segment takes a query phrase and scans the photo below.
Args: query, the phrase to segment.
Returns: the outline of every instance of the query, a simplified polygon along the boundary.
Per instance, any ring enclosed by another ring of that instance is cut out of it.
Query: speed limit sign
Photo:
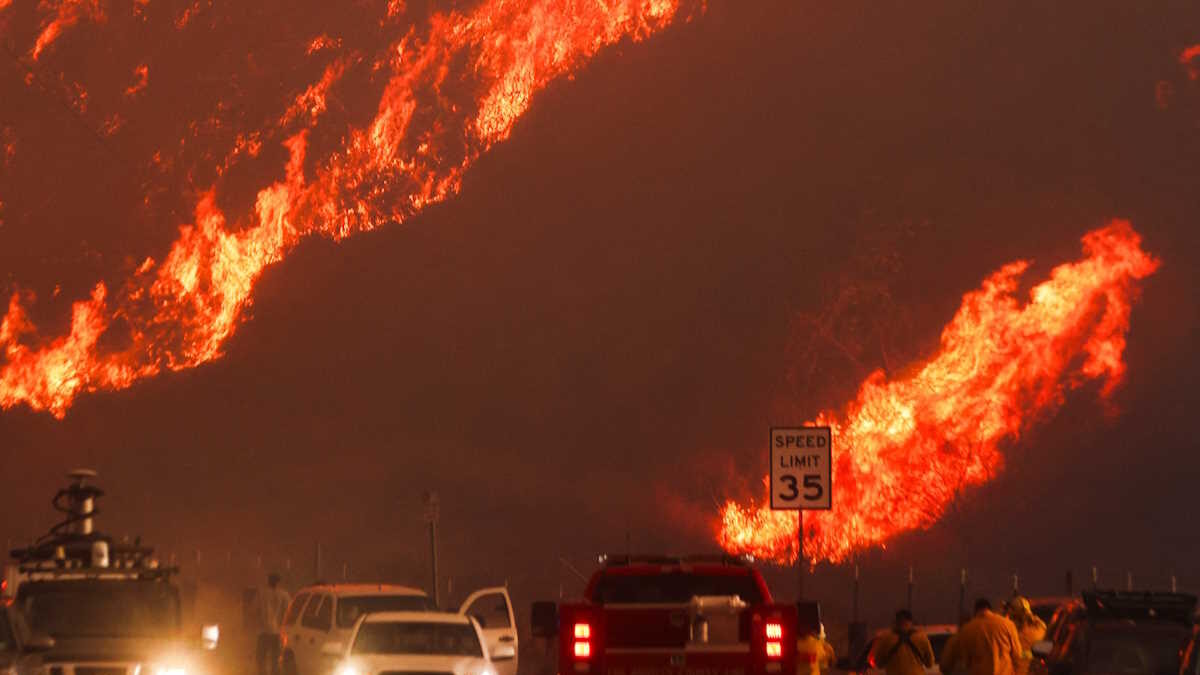
[[[832,438],[831,427],[801,427],[771,428],[770,433],[770,506],[776,510],[828,510],[832,508],[831,443]]]

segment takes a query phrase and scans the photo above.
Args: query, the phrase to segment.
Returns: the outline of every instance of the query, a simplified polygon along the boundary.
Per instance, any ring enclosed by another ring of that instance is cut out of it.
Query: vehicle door
[[[463,615],[473,617],[478,621],[486,642],[485,649],[492,658],[497,675],[516,675],[518,664],[518,637],[512,603],[507,589],[503,587],[481,589],[471,594],[460,607],[459,613]]]
[[[333,623],[333,598],[328,594],[322,593],[313,595],[301,616],[297,639],[293,648],[296,660],[298,675],[322,675],[322,649],[329,638]]]
[[[300,638],[300,619],[308,601],[312,595],[307,591],[301,591],[293,599],[286,612],[281,626],[282,656],[284,667],[284,675],[295,675],[294,666],[294,645]]]

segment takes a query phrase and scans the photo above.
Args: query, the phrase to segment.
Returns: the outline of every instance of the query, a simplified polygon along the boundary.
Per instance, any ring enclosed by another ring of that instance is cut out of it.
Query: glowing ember
[[[32,58],[36,60],[68,29],[83,20],[98,21],[104,21],[105,15],[99,0],[60,0],[56,2],[50,2],[43,0],[41,7],[54,7],[54,15],[44,26],[36,41],[31,54]]]
[[[1153,273],[1160,263],[1141,249],[1139,236],[1126,221],[1116,221],[1083,237],[1085,259],[1053,269],[1050,279],[1034,287],[1024,306],[1013,295],[1029,262],[1011,262],[985,280],[981,288],[965,295],[959,311],[942,333],[940,351],[909,378],[888,382],[880,371],[870,376],[841,415],[826,411],[815,422],[833,427],[835,455],[833,474],[838,489],[833,511],[806,514],[806,553],[812,561],[841,561],[856,550],[883,543],[896,534],[933,525],[963,489],[984,483],[1003,466],[999,443],[1014,437],[1061,402],[1065,393],[1091,380],[1102,380],[1101,394],[1107,398],[1125,374],[1123,356],[1131,306],[1137,295],[1137,281]],[[725,550],[788,563],[796,559],[796,513],[770,510],[766,503],[741,504],[731,501],[723,507],[716,537]]]
[[[329,65],[320,79],[291,102],[269,130],[241,135],[217,173],[236,156],[257,155],[264,136],[282,131],[290,158],[280,180],[259,190],[253,213],[228,215],[218,206],[217,188],[210,189],[196,204],[194,222],[181,228],[179,238],[161,260],[148,259],[118,288],[98,284],[90,298],[75,303],[69,334],[53,339],[40,338],[25,309],[32,295],[13,294],[0,327],[0,407],[7,409],[22,403],[61,417],[80,392],[122,388],[158,372],[192,367],[218,357],[249,302],[253,285],[265,267],[283,258],[303,236],[322,235],[337,239],[393,221],[405,221],[424,207],[457,192],[463,173],[482,152],[508,136],[536,93],[550,81],[576,70],[598,51],[623,39],[640,40],[669,25],[678,15],[681,0],[524,0],[485,0],[468,13],[434,14],[424,35],[410,30],[369,67],[390,75],[372,121],[365,128],[345,130],[345,145],[325,157],[309,157],[308,133],[319,122],[350,59]],[[63,0],[58,6],[57,28],[46,27],[37,52],[91,4]],[[198,0],[176,21],[179,26],[212,3]],[[100,340],[107,330],[120,326],[120,340]],[[387,11],[401,11],[404,3],[392,2]],[[156,153],[155,166],[166,161]]]
[[[1200,43],[1187,48],[1181,52],[1179,59],[1180,63],[1187,67],[1189,75],[1193,80],[1200,79]]]
[[[129,97],[135,96],[145,89],[148,83],[149,77],[149,72],[148,65],[142,64],[135,69],[134,74],[134,83],[125,90],[125,95]]]

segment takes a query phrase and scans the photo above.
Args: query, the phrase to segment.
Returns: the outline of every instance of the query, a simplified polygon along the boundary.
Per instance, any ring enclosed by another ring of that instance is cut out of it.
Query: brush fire
[[[823,412],[813,423],[832,427],[836,452],[832,469],[838,493],[832,511],[812,513],[804,519],[805,553],[809,560],[839,562],[868,547],[882,545],[897,534],[933,525],[963,490],[988,482],[1003,466],[1002,442],[1017,439],[1035,423],[1053,412],[1070,392],[1098,380],[1100,396],[1109,399],[1125,374],[1124,353],[1132,306],[1138,297],[1139,282],[1155,272],[1161,263],[1142,249],[1140,236],[1127,221],[1116,221],[1083,236],[1084,258],[1055,267],[1049,278],[1033,287],[1026,302],[1019,301],[1016,292],[1030,261],[1017,261],[1005,265],[964,296],[958,312],[942,332],[940,350],[908,377],[889,381],[880,370],[863,382],[856,398],[840,412]],[[728,501],[721,511],[717,537],[724,550],[787,563],[796,559],[798,518],[794,513],[774,511],[765,503]]]
[[[335,41],[323,36],[311,39],[301,54],[330,60],[318,80],[281,106],[283,112],[267,127],[242,133],[217,164],[217,176],[273,139],[285,146],[288,158],[276,180],[259,188],[251,212],[231,213],[220,206],[221,183],[203,189],[193,205],[194,220],[180,226],[177,241],[162,255],[145,258],[130,277],[113,284],[97,282],[88,296],[74,303],[66,334],[45,336],[29,317],[30,291],[11,294],[0,327],[0,409],[23,405],[62,418],[80,393],[121,389],[159,373],[190,368],[216,359],[246,311],[256,281],[265,268],[283,259],[304,237],[321,236],[337,240],[390,223],[402,222],[459,191],[464,173],[483,152],[507,138],[540,89],[580,68],[599,51],[623,40],[640,41],[667,27],[681,15],[680,0],[614,0],[606,2],[488,0],[464,12],[434,13],[426,19],[427,30],[401,30],[382,52],[369,56],[360,52],[325,56]],[[387,76],[375,112],[366,126],[334,130],[344,142],[315,157],[309,139],[322,128],[333,93],[351,71]],[[106,20],[101,2],[54,2],[28,58],[40,60],[82,22]],[[137,65],[127,97],[145,93],[153,63]],[[104,127],[116,131],[120,117],[111,117]],[[120,331],[123,339],[110,340],[107,331]],[[78,101],[87,101],[87,92],[79,85]],[[398,9],[389,4],[386,20]]]

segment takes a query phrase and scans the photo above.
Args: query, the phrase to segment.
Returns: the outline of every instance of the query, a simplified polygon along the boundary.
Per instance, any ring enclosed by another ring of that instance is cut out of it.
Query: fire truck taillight
[[[573,629],[573,654],[576,659],[585,660],[591,658],[591,626],[587,623],[575,623]]]
[[[782,624],[777,622],[769,622],[765,624],[765,653],[768,659],[778,659],[782,658],[783,652],[782,644],[783,632]]]

